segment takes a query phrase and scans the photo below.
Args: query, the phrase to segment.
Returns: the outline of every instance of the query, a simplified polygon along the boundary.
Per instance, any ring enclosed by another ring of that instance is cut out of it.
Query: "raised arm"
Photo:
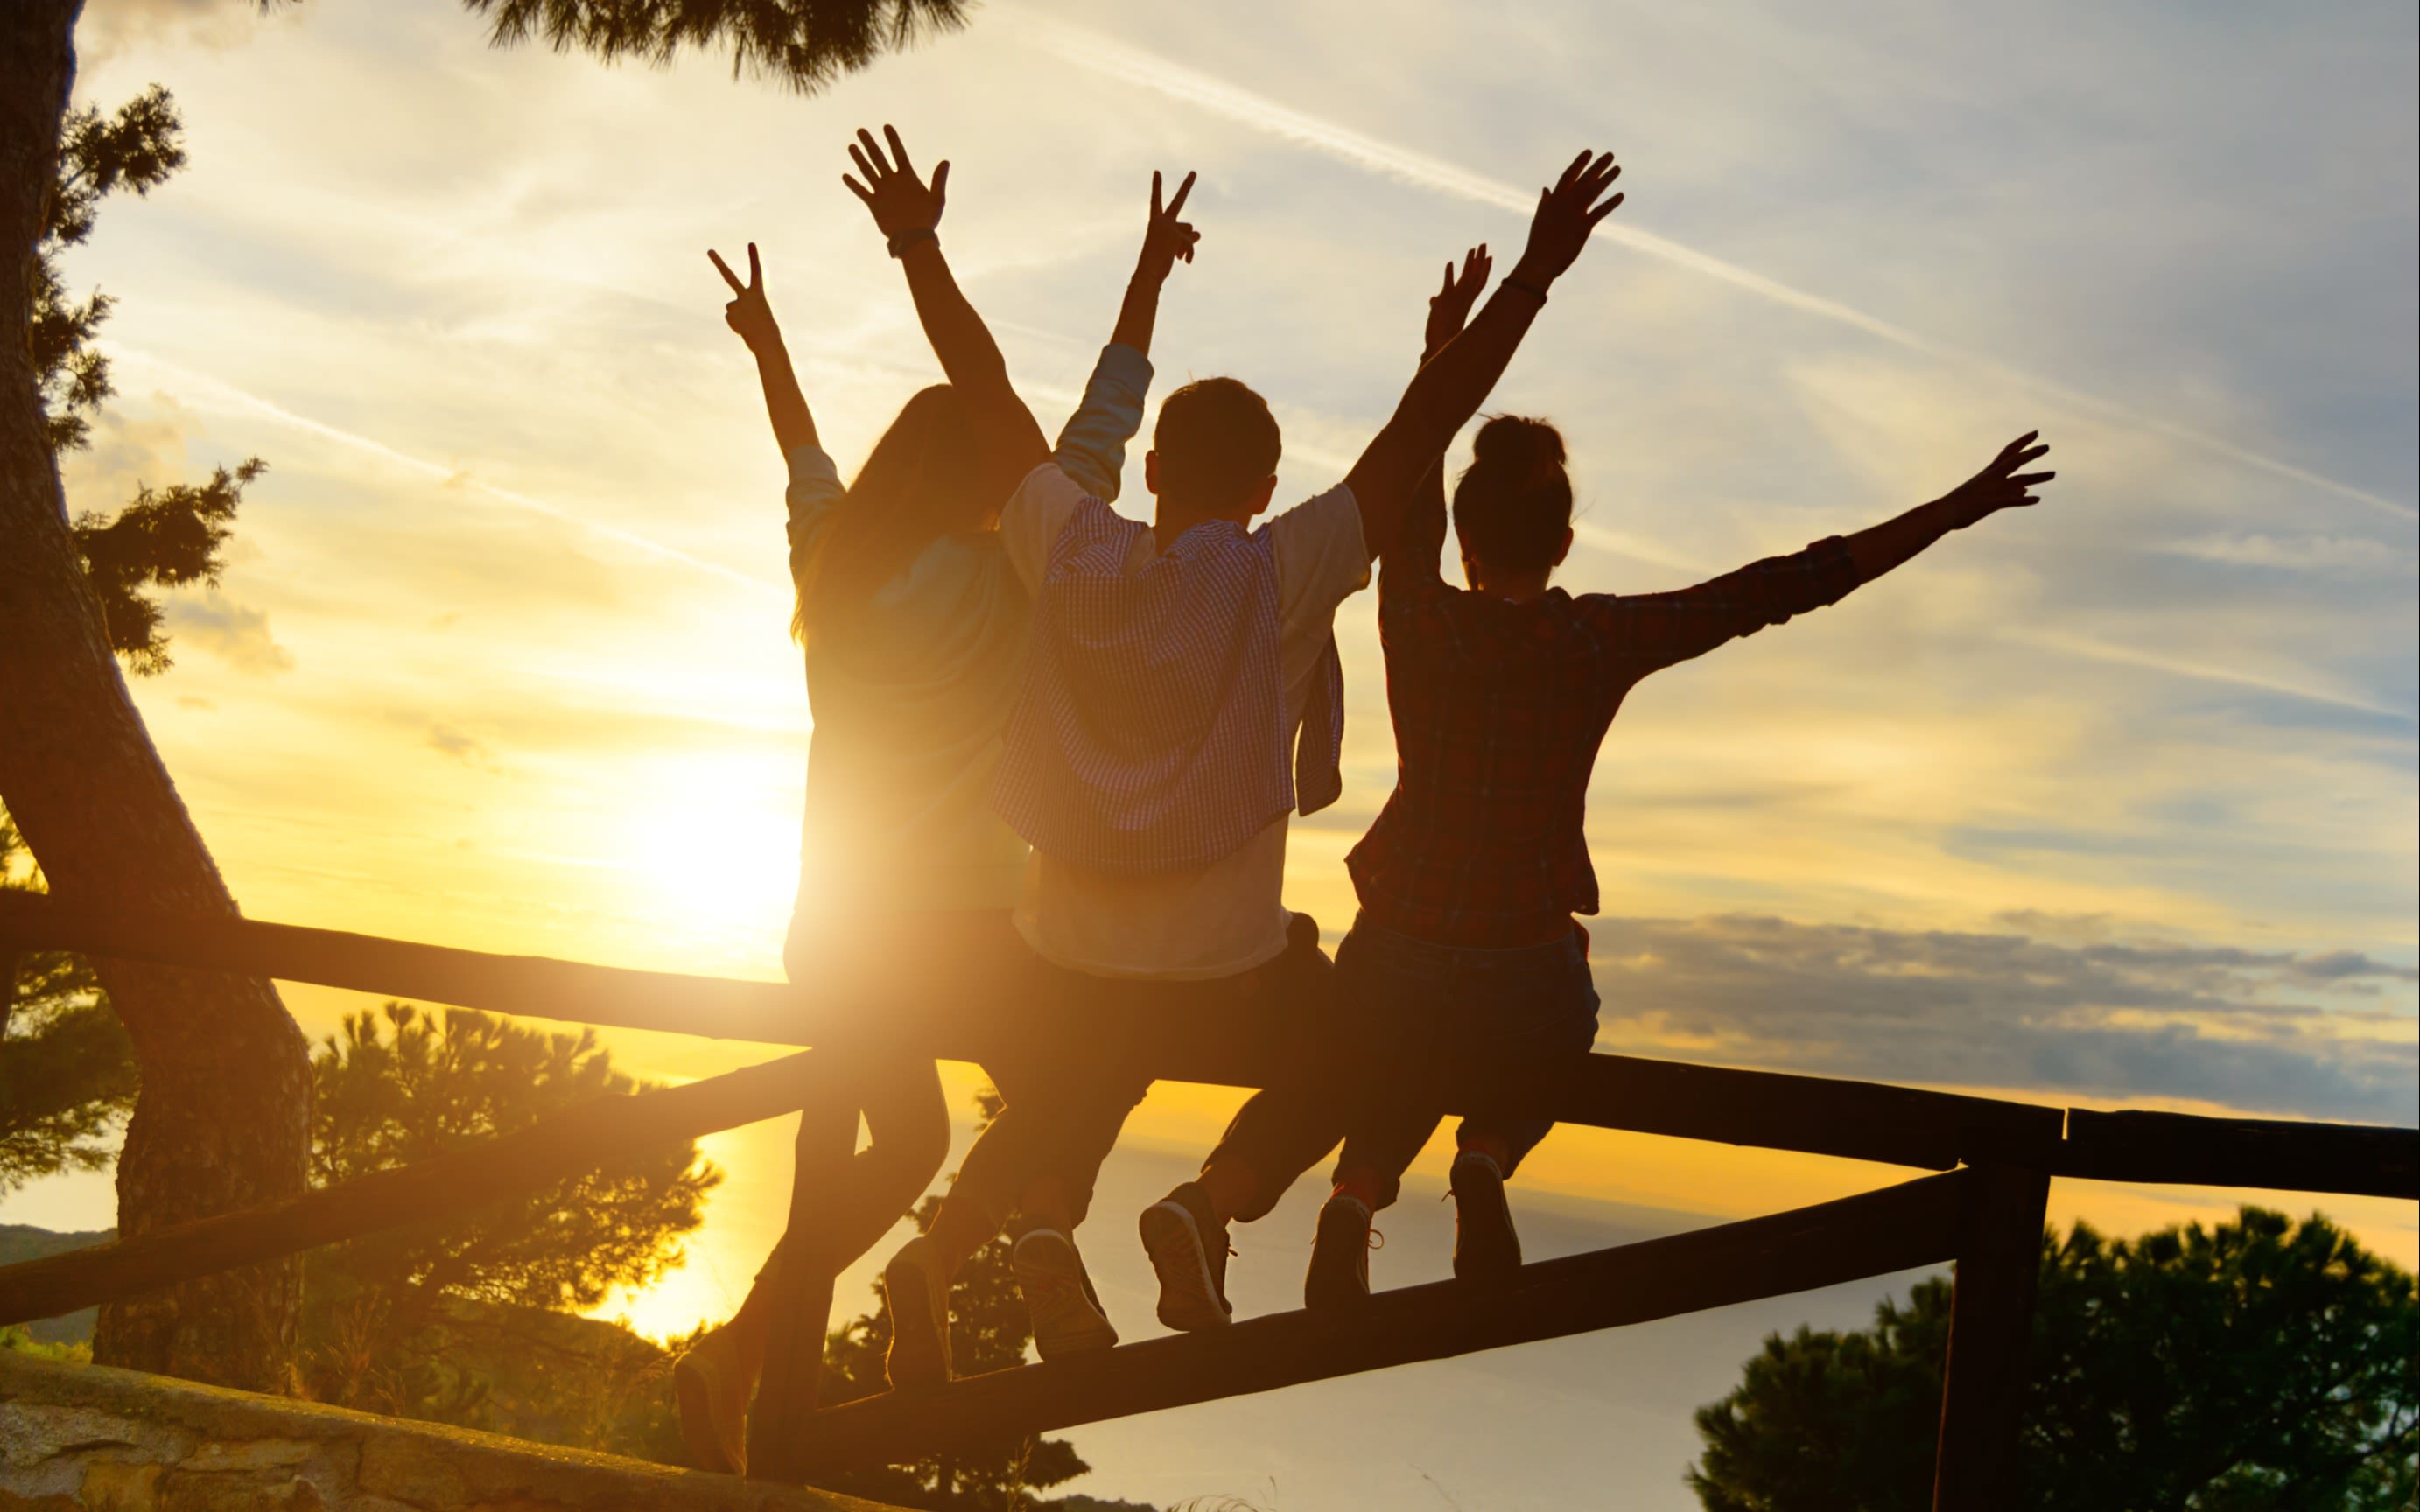
[[[777,441],[784,456],[803,447],[819,447],[819,438],[765,292],[757,247],[752,242],[747,245],[751,274],[743,285],[717,252],[708,249],[708,257],[735,296],[726,305],[726,323],[745,343],[756,360],[767,409]]]
[[[1140,430],[1152,371],[1148,357],[1161,288],[1178,260],[1190,263],[1200,232],[1178,217],[1196,177],[1188,172],[1171,202],[1162,205],[1162,176],[1154,172],[1151,212],[1138,265],[1126,290],[1109,344],[1100,355],[1078,407],[1061,432],[1052,455],[1059,467],[1087,493],[1110,502],[1118,497],[1126,444]]]
[[[1639,675],[1698,656],[1730,640],[1830,604],[1909,560],[1950,531],[1976,523],[2004,508],[2028,506],[2038,501],[2031,489],[2055,478],[2054,472],[2019,473],[2019,469],[2047,454],[2047,447],[2036,444],[2036,432],[2010,442],[1985,469],[1949,494],[1854,535],[1829,538],[1794,554],[1762,561],[1684,590],[1635,595],[1588,595],[1590,611],[1608,618],[1607,642]]]
[[[1490,393],[1546,298],[1551,285],[1576,258],[1598,223],[1624,200],[1619,193],[1598,205],[1598,199],[1621,173],[1610,154],[1594,156],[1585,151],[1572,162],[1555,185],[1542,193],[1523,256],[1474,321],[1419,371],[1390,419],[1345,479],[1360,509],[1365,541],[1377,555],[1390,545],[1420,478]]]
[[[865,204],[905,271],[920,320],[947,378],[965,401],[976,425],[986,483],[1004,498],[1023,474],[1044,460],[1047,453],[1039,425],[1011,385],[1003,358],[984,322],[955,283],[939,245],[936,228],[945,207],[949,162],[938,163],[929,187],[912,167],[896,129],[885,126],[889,154],[862,129],[848,152],[865,181],[845,174],[843,182]]]
[[[2055,471],[2021,472],[2021,469],[2047,455],[2048,445],[2038,443],[2039,431],[2030,431],[2008,444],[1983,470],[1945,496],[1844,539],[1862,581],[1870,581],[1903,564],[1950,532],[1971,526],[2005,508],[2031,506],[2039,501],[2032,489],[2055,478]]]
[[[1414,489],[1402,528],[1385,558],[1378,586],[1382,600],[1392,588],[1440,580],[1439,563],[1447,531],[1447,503],[1443,477],[1444,457],[1441,449]],[[1483,243],[1467,251],[1458,279],[1453,263],[1446,263],[1441,289],[1430,299],[1421,362],[1423,367],[1465,329],[1470,311],[1492,270],[1492,260]]]
[[[1178,219],[1198,176],[1189,171],[1171,200],[1162,207],[1162,177],[1156,170],[1153,173],[1151,211],[1143,245],[1125,296],[1111,337],[1111,344],[1125,346],[1148,358],[1161,289],[1178,260],[1190,264],[1201,235],[1191,224]]]

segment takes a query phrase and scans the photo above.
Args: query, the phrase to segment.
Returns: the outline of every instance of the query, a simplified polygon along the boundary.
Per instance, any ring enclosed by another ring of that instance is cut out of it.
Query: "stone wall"
[[[877,1504],[830,1493],[783,1488],[469,1431],[0,1350],[0,1512],[885,1512]]]

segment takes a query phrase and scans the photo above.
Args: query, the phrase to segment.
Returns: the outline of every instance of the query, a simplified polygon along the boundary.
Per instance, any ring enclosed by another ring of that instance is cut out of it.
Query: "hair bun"
[[[1546,466],[1560,467],[1567,460],[1562,438],[1552,424],[1541,419],[1512,415],[1497,415],[1484,422],[1474,440],[1474,462],[1482,464],[1510,465],[1526,473]]]

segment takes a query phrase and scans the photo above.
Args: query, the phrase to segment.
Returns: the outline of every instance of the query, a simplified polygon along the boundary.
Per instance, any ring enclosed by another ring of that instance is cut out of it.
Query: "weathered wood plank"
[[[2142,1111],[2097,1112],[2075,1110],[2069,1114],[2066,1142],[2057,1154],[2054,1174],[2126,1181],[2249,1187],[2420,1198],[2420,1131],[2331,1123],[2224,1119]]]
[[[802,1105],[812,1051],[678,1087],[603,1098],[480,1144],[256,1208],[215,1216],[142,1236],[0,1268],[0,1324],[51,1317],[180,1281],[396,1227],[446,1217],[525,1192],[631,1153],[781,1115]]]
[[[927,1390],[885,1395],[816,1413],[807,1458],[822,1470],[884,1463],[1241,1394],[1628,1324],[1938,1263],[1954,1254],[1968,1171],[1923,1178],[1840,1201],[1527,1266],[1510,1285],[1492,1289],[1449,1281],[1380,1293],[1350,1318],[1295,1311],[1249,1319],[1217,1332],[1157,1338],[1100,1353],[982,1375]]]
[[[815,1006],[811,987],[629,970],[535,957],[501,955],[261,921],[104,918],[36,895],[0,895],[0,947],[15,944],[194,965],[511,1013],[530,1013],[584,1023],[794,1044],[880,1032],[942,1057],[981,1061],[1002,1024],[986,1007],[997,998],[1000,963],[935,951],[917,996],[930,1007],[875,1026]],[[2062,1111],[2052,1107],[1829,1078],[1702,1066],[1630,1057],[1590,1056],[1559,1088],[1542,1088],[1542,1107],[1559,1121],[1939,1169],[1983,1158],[2049,1163],[2058,1141]],[[1154,995],[1215,991],[1212,985],[1134,983],[1138,1003],[1102,1011],[1101,1036],[1151,1035],[1150,1055],[1165,1079],[1259,1088],[1284,1070],[1267,1046],[1233,1041],[1214,1011],[1150,1012]],[[1449,1110],[1461,1110],[1450,1068],[1436,1091]]]
[[[1934,1512],[1995,1512],[2015,1505],[2015,1458],[2025,1391],[2027,1346],[2040,1256],[2049,1178],[2044,1172],[2005,1166],[1986,1166],[1970,1171],[1959,1227],[1952,1315],[1936,1460]]]

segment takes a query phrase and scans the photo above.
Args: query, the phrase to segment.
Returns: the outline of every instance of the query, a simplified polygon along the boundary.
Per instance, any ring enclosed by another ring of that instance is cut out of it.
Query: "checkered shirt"
[[[1346,858],[1366,917],[1377,925],[1437,944],[1502,949],[1543,942],[1570,931],[1573,914],[1595,914],[1600,893],[1583,831],[1587,789],[1600,745],[1628,689],[1650,672],[1702,655],[1726,641],[1837,601],[1860,581],[1844,542],[1837,536],[1676,593],[1570,595],[1559,588],[1522,605],[1446,585],[1432,573],[1381,586],[1380,626],[1398,755],[1398,783],[1370,830]]]
[[[992,794],[995,810],[1039,852],[1102,872],[1151,872],[1197,869],[1227,856],[1295,807],[1299,788],[1308,813],[1341,792],[1342,678],[1332,641],[1304,720],[1299,778],[1289,754],[1280,646],[1279,581],[1272,536],[1220,520],[1192,527],[1136,574],[1125,566],[1147,527],[1120,517],[1096,499],[1084,500],[1055,541],[1035,609],[1032,649]]]

